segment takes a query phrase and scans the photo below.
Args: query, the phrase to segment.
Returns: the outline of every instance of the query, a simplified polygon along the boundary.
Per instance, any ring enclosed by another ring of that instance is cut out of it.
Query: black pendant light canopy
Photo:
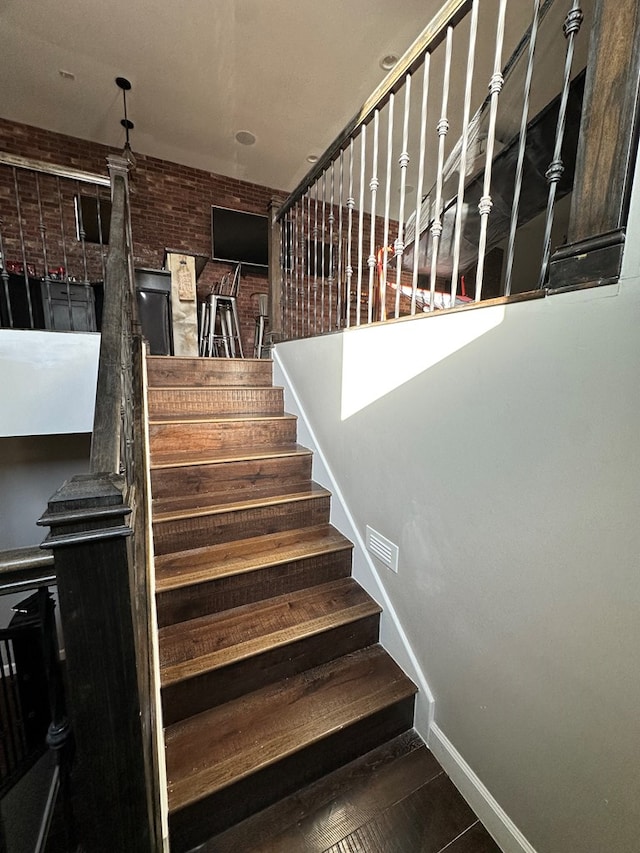
[[[127,111],[127,92],[131,90],[132,86],[131,82],[126,77],[117,77],[115,80],[117,86],[122,90],[123,98],[124,117],[120,123],[124,128],[126,136],[124,149],[126,157],[131,161],[135,162],[131,148],[129,133],[134,127],[134,123],[128,118]]]

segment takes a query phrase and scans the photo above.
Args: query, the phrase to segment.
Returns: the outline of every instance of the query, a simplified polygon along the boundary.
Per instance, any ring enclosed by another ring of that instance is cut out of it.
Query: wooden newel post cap
[[[105,474],[78,475],[64,482],[49,500],[46,511],[38,521],[37,525],[50,527],[50,532],[40,547],[45,548],[55,548],[68,545],[72,545],[99,539],[131,535],[131,529],[126,523],[126,517],[131,513],[131,509],[124,501],[124,478],[118,474]]]

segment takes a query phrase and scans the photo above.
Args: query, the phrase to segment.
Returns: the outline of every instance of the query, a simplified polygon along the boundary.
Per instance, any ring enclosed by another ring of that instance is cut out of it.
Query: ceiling
[[[440,6],[439,0],[321,0],[183,0],[182,4],[165,0],[47,0],[0,0],[0,29],[3,35],[0,57],[0,116],[120,148],[124,142],[122,94],[113,80],[125,75],[133,85],[128,97],[128,115],[135,125],[132,136],[133,151],[284,190],[291,190],[310,168],[307,155],[322,153],[385,75],[379,61],[388,54],[402,55]],[[249,131],[257,137],[254,145],[244,147],[234,139],[237,131]]]

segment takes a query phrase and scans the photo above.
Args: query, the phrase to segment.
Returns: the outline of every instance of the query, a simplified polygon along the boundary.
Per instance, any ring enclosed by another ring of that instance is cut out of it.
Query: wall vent
[[[398,563],[399,547],[387,539],[374,529],[367,525],[366,528],[366,546],[369,552],[394,572],[398,573]]]

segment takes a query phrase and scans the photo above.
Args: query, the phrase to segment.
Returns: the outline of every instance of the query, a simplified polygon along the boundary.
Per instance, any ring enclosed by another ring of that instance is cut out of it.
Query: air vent
[[[399,547],[387,539],[374,529],[367,525],[366,528],[366,546],[369,552],[394,572],[398,573],[398,563]]]

